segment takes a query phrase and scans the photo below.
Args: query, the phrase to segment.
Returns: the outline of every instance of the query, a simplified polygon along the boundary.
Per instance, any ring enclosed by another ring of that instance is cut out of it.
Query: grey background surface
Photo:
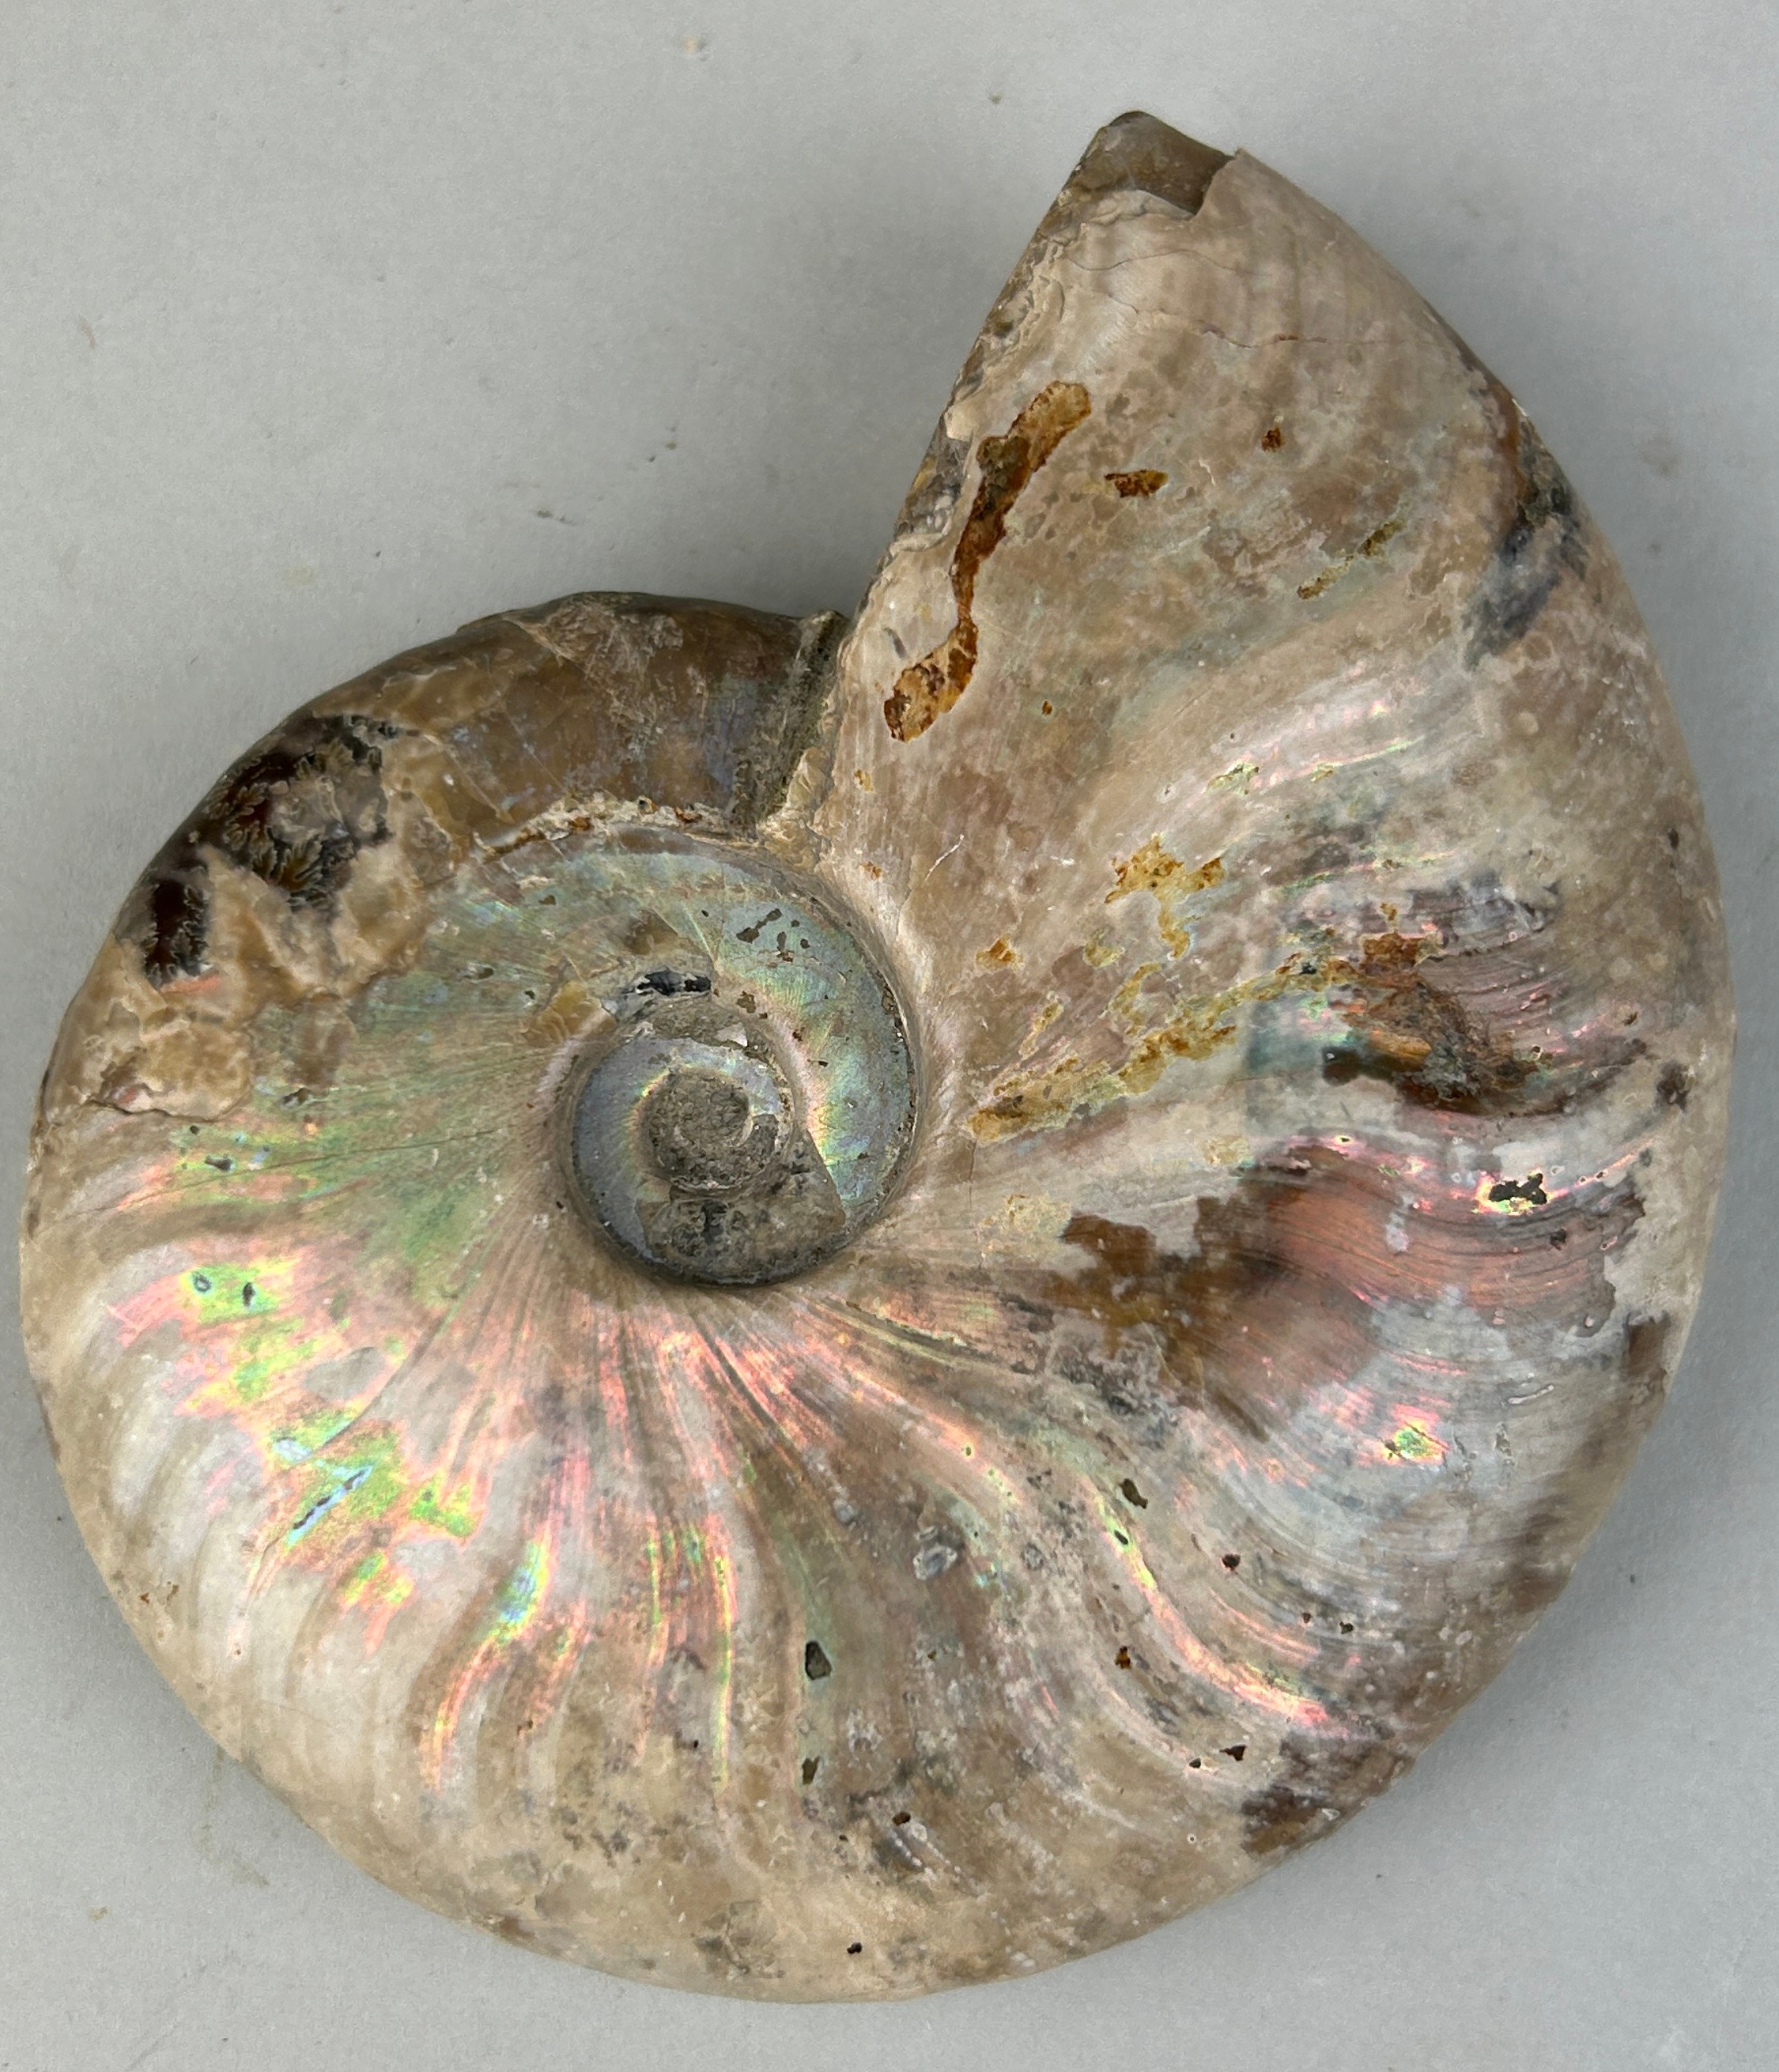
[[[1021,244],[1093,128],[1134,104],[1225,148],[1244,143],[1343,215],[1420,287],[1519,395],[1619,549],[1665,659],[1706,797],[1728,895],[1742,1019],[1735,1149],[1705,1302],[1672,1403],[1571,1588],[1494,1687],[1386,1801],[1239,1897],[1122,1949],[1033,1980],[889,2008],[773,2008],[679,1996],[564,1968],[434,1920],[343,1864],[205,1741],[130,1640],[68,1521],[9,1314],[0,1332],[0,2069],[385,2066],[1163,2067],[1385,2072],[1765,2066],[1779,2061],[1774,1771],[1779,1758],[1779,1403],[1773,1387],[1779,780],[1775,15],[1769,6],[1613,1],[1084,6],[793,0],[4,0],[0,36],[0,1174],[10,1224],[33,1090],[58,1017],[131,878],[212,776],[289,707],[392,652],[484,612],[593,586],[698,593],[794,611],[856,602],[964,351]]]

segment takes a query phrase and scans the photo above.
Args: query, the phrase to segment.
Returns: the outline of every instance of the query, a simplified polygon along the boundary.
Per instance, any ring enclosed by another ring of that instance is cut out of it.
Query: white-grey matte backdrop
[[[288,708],[391,652],[478,615],[587,586],[701,594],[791,611],[854,604],[978,320],[1073,159],[1098,123],[1135,105],[1225,149],[1244,144],[1344,216],[1428,296],[1522,400],[1620,553],[1662,652],[1703,785],[1728,898],[1742,1021],[1734,1158],[1703,1307],[1670,1405],[1571,1588],[1497,1684],[1388,1799],[1242,1896],[1122,1949],[1028,1981],[888,2008],[776,2008],[673,1995],[570,1970],[437,1921],[352,1870],[208,1743],[134,1647],[69,1523],[18,1345],[12,1272],[0,1336],[0,2072],[678,2066],[1036,2072],[1085,2062],[1219,2072],[1710,2072],[1779,2063],[1779,1560],[1775,1025],[1779,1018],[1779,17],[1757,0],[0,0],[0,1178],[10,1226],[34,1088],[58,1018],[130,879],[212,778]]]

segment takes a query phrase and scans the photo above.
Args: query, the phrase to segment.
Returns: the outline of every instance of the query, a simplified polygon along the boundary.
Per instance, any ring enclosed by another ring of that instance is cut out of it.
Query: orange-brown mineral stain
[[[1151,469],[1108,471],[1104,479],[1121,499],[1145,499],[1153,495],[1167,483],[1168,477],[1165,472]]]
[[[988,1099],[970,1116],[968,1127],[980,1142],[995,1141],[1031,1130],[1054,1128],[1098,1112],[1116,1100],[1147,1092],[1176,1059],[1203,1061],[1236,1036],[1240,1011],[1252,1002],[1271,1000],[1307,981],[1311,974],[1292,963],[1275,972],[1177,1003],[1165,1022],[1134,1034],[1122,1059],[1093,1063],[1073,1053],[1048,1068],[1014,1070],[996,1082]],[[1143,981],[1160,967],[1149,965],[1135,972],[1119,990],[1132,1012]]]
[[[1175,911],[1179,902],[1220,883],[1225,874],[1221,857],[1214,857],[1195,870],[1167,853],[1159,836],[1153,836],[1125,861],[1114,863],[1115,888],[1105,896],[1107,906],[1135,892],[1149,891],[1157,901],[1159,928],[1172,957],[1180,956],[1189,945],[1189,936]]]
[[[1256,1440],[1287,1420],[1298,1401],[1316,1387],[1350,1381],[1375,1350],[1375,1322],[1361,1297],[1344,1287],[1323,1255],[1318,1211],[1328,1214],[1349,1250],[1363,1234],[1345,1225],[1375,1206],[1353,1193],[1353,1181],[1330,1155],[1298,1160],[1304,1170],[1248,1174],[1226,1200],[1208,1197],[1199,1201],[1193,1248],[1185,1255],[1164,1249],[1148,1229],[1077,1211],[1061,1234],[1063,1244],[1086,1253],[1089,1264],[1073,1273],[1051,1273],[1042,1285],[1044,1301],[1098,1323],[1110,1356],[1133,1330],[1143,1333],[1160,1356],[1156,1385],[1165,1398],[1209,1410]],[[1291,1337],[1290,1305],[1307,1297],[1316,1304],[1320,1326],[1312,1346]]]
[[[1204,1060],[1235,1037],[1242,1013],[1250,1007],[1292,996],[1323,994],[1355,1040],[1327,1054],[1323,1076],[1336,1083],[1362,1076],[1386,1082],[1412,1104],[1455,1113],[1501,1116],[1548,1113],[1607,1084],[1637,1053],[1637,1045],[1621,1040],[1577,1050],[1558,1071],[1551,1060],[1520,1054],[1507,1034],[1428,976],[1448,964],[1439,935],[1407,936],[1393,931],[1362,938],[1360,956],[1290,956],[1272,970],[1211,993],[1172,998],[1158,979],[1168,965],[1148,960],[1136,966],[1108,1000],[1108,1013],[1132,1026],[1122,1055],[1091,1059],[1073,1053],[1040,1067],[1023,1064],[1048,1024],[1040,1023],[1020,1050],[1019,1064],[997,1080],[967,1124],[982,1142],[1085,1120],[1116,1101],[1149,1092],[1174,1060]],[[1119,883],[1108,901],[1128,890],[1163,891],[1213,871],[1217,858],[1191,874],[1152,841],[1118,870]],[[1143,1026],[1159,1005],[1165,1018]]]
[[[953,556],[950,578],[958,616],[952,632],[928,655],[903,669],[883,708],[890,733],[900,742],[913,741],[957,703],[970,681],[978,657],[978,635],[973,614],[975,586],[981,569],[1003,539],[1013,506],[1032,479],[1066,436],[1091,414],[1088,391],[1078,383],[1052,382],[1023,406],[1005,434],[983,438],[978,453],[982,480]]]
[[[1437,935],[1406,936],[1393,932],[1362,938],[1362,959],[1356,964],[1342,963],[1333,974],[1352,989],[1354,997],[1340,1011],[1355,1034],[1356,1047],[1325,1066],[1325,1075],[1336,1080],[1361,1075],[1386,1080],[1415,1104],[1467,1113],[1501,1113],[1539,1105],[1527,1085],[1536,1075],[1536,1060],[1518,1054],[1507,1037],[1483,1024],[1456,994],[1431,982],[1419,967],[1436,958],[1443,944]]]
[[[1643,1208],[1629,1182],[1584,1182],[1569,1199],[1534,1209],[1530,1227],[1482,1212],[1461,1186],[1406,1188],[1388,1162],[1344,1154],[1332,1145],[1305,1142],[1239,1178],[1228,1194],[1199,1198],[1189,1250],[1167,1250],[1149,1229],[1077,1210],[1060,1233],[1061,1243],[1087,1256],[1084,1266],[1044,1276],[1036,1293],[1046,1305],[1096,1322],[1108,1358],[1138,1332],[1160,1357],[1155,1385],[1171,1400],[1210,1410],[1254,1439],[1278,1430],[1317,1391],[1349,1388],[1390,1345],[1386,1316],[1456,1298],[1510,1334],[1542,1325],[1592,1336],[1616,1307],[1607,1264],[1632,1238]],[[1446,1404],[1435,1388],[1425,1402],[1387,1424],[1377,1443],[1379,1461],[1431,1467],[1445,1458],[1434,1430]],[[1643,1332],[1633,1320],[1626,1335],[1628,1355],[1644,1360],[1653,1394],[1666,1376],[1666,1329]],[[1554,1247],[1550,1232],[1562,1227],[1575,1232],[1571,1243]]]
[[[1389,541],[1402,531],[1403,521],[1394,517],[1374,528],[1354,550],[1340,555],[1314,578],[1297,586],[1299,598],[1312,599],[1332,586],[1362,558],[1375,559],[1382,556]]]

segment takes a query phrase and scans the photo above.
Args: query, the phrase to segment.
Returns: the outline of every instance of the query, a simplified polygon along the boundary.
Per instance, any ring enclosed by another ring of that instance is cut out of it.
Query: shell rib
[[[206,1728],[356,1862],[431,1906],[539,1949],[642,1979],[770,1998],[892,1996],[1034,1969],[1120,1940],[1245,1881],[1387,1785],[1490,1675],[1563,1581],[1660,1404],[1695,1302],[1722,1156],[1732,1023],[1713,868],[1686,758],[1647,639],[1610,553],[1509,395],[1376,254],[1276,174],[1129,116],[1097,138],[990,315],[851,631],[711,606],[587,596],[478,623],[325,696],[236,766],[143,878],[67,1018],[42,1096],[24,1246],[27,1332],[63,1472],[89,1544],[142,1643]],[[759,1286],[661,1277],[577,1212],[562,1118],[586,1062],[655,991],[699,989],[688,1042],[718,1044],[731,1005],[790,1060],[759,1100],[797,1108],[797,1157],[878,1177],[822,1194],[831,1256]],[[904,1159],[905,1092],[900,1013],[920,1086]]]

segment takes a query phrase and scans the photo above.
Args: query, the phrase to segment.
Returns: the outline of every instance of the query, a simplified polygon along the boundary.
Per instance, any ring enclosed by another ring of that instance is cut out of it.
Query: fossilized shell
[[[89,1546],[143,1645],[209,1731],[356,1862],[450,1915],[628,1975],[766,1997],[888,1996],[1034,1968],[1123,1938],[1246,1880],[1386,1786],[1491,1674],[1565,1577],[1660,1403],[1695,1301],[1723,1147],[1732,1019],[1712,866],[1686,759],[1647,639],[1611,555],[1511,397],[1378,257],[1276,174],[1130,117],[1101,134],[1038,232],[970,356],[857,622],[790,622],[715,606],[584,596],[480,623],[321,697],[236,766],[146,875],[67,1018],[42,1096],[24,1248],[28,1336],[63,1473]]]

